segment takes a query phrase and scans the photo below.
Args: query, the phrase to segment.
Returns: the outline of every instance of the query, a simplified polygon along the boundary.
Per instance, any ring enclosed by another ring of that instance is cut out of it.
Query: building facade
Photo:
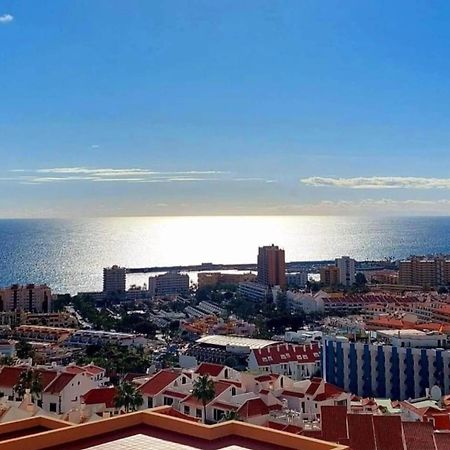
[[[126,290],[126,269],[117,265],[113,265],[112,267],[103,269],[103,292],[107,294],[120,293],[124,293]]]
[[[413,256],[405,260],[399,262],[399,285],[405,285],[426,286],[431,287],[445,285],[450,283],[450,256],[439,255],[430,257],[420,256]]]
[[[444,392],[448,392],[450,388],[450,351],[439,348],[416,348],[391,345],[348,342],[340,338],[333,338],[327,337],[324,342],[322,363],[324,377],[326,381],[358,396],[390,398],[394,400],[402,400],[410,398],[422,397],[426,395],[426,389],[430,389],[435,385],[439,386]]]
[[[47,313],[51,311],[51,290],[48,286],[31,284],[23,285],[15,284],[9,287],[0,289],[0,312],[19,311],[23,311],[37,313]]]
[[[355,283],[356,265],[356,261],[348,256],[343,256],[340,258],[336,258],[335,263],[336,266],[339,270],[339,284],[346,286],[351,286]]]
[[[185,294],[189,294],[189,275],[176,272],[167,272],[167,273],[155,276],[156,277],[149,277],[149,283],[148,288],[151,295],[162,296],[168,295]]]
[[[276,286],[283,288],[286,286],[285,266],[285,251],[272,244],[271,246],[264,246],[259,248],[257,270],[258,270],[257,281],[261,284],[271,287]]]

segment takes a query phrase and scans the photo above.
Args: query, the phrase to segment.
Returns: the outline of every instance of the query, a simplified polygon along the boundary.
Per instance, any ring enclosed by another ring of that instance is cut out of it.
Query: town
[[[127,287],[127,269],[114,265],[103,270],[103,291],[55,295],[47,285],[16,285],[0,288],[1,358],[0,381],[0,441],[10,439],[10,430],[2,437],[2,425],[27,422],[32,430],[38,417],[74,425],[100,421],[154,408],[167,416],[204,424],[238,421],[292,434],[336,443],[354,450],[394,448],[413,449],[431,448],[439,450],[450,447],[450,351],[447,340],[450,333],[450,258],[442,255],[414,256],[402,261],[358,262],[348,256],[338,257],[335,262],[317,266],[317,273],[287,271],[284,250],[274,245],[259,247],[255,271],[199,271],[194,282],[188,273],[173,271],[150,276],[146,285]],[[389,444],[383,432],[389,426]]]

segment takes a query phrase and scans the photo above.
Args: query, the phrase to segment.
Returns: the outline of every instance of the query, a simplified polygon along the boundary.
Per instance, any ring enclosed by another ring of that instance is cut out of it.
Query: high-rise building
[[[340,273],[339,268],[334,265],[327,265],[329,266],[321,267],[320,272],[320,282],[326,286],[337,286],[340,282]]]
[[[433,286],[447,285],[450,281],[450,256],[437,255],[435,256],[413,256],[406,260],[400,261],[399,268],[399,284],[403,285],[426,286],[435,287]]]
[[[148,288],[152,295],[164,296],[164,295],[187,294],[189,291],[189,275],[176,272],[169,272],[153,277],[149,277],[149,284]]]
[[[51,291],[49,287],[45,285],[36,285],[34,284],[22,285],[15,284],[9,287],[0,289],[0,312],[19,311],[23,311],[37,313],[47,313],[51,311]]]
[[[350,286],[355,283],[356,265],[356,261],[348,256],[343,256],[340,258],[336,258],[335,263],[336,267],[339,269],[339,284],[346,286]]]
[[[103,292],[107,294],[118,293],[124,293],[126,290],[126,269],[117,265],[113,265],[112,267],[103,269]]]
[[[258,271],[257,278],[258,282],[267,286],[272,287],[277,285],[282,288],[286,287],[285,265],[285,251],[272,244],[271,246],[264,246],[259,248],[257,271]]]

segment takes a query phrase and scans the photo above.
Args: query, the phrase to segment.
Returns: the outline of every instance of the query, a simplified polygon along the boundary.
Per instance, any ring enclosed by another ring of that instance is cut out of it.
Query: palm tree
[[[194,381],[192,395],[202,402],[203,408],[203,422],[206,423],[206,404],[213,400],[215,396],[215,388],[214,381],[209,377],[210,376],[206,374],[200,376]]]
[[[231,420],[238,421],[240,420],[240,417],[237,411],[231,410],[225,412],[220,421],[220,422],[233,421]]]
[[[141,392],[137,389],[129,382],[122,382],[117,388],[117,393],[114,400],[115,407],[119,408],[124,407],[126,412],[135,411],[143,404],[143,398]]]
[[[42,389],[41,374],[35,370],[29,369],[22,372],[19,377],[18,383],[14,387],[15,393],[21,398],[23,398],[28,388],[29,390],[33,401],[41,397]]]

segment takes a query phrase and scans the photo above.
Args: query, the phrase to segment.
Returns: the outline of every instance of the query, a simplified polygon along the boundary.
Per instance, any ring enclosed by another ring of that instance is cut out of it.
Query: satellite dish
[[[436,385],[435,385],[431,388],[430,393],[431,399],[435,400],[436,401],[440,401],[442,396],[442,392],[440,387]]]

